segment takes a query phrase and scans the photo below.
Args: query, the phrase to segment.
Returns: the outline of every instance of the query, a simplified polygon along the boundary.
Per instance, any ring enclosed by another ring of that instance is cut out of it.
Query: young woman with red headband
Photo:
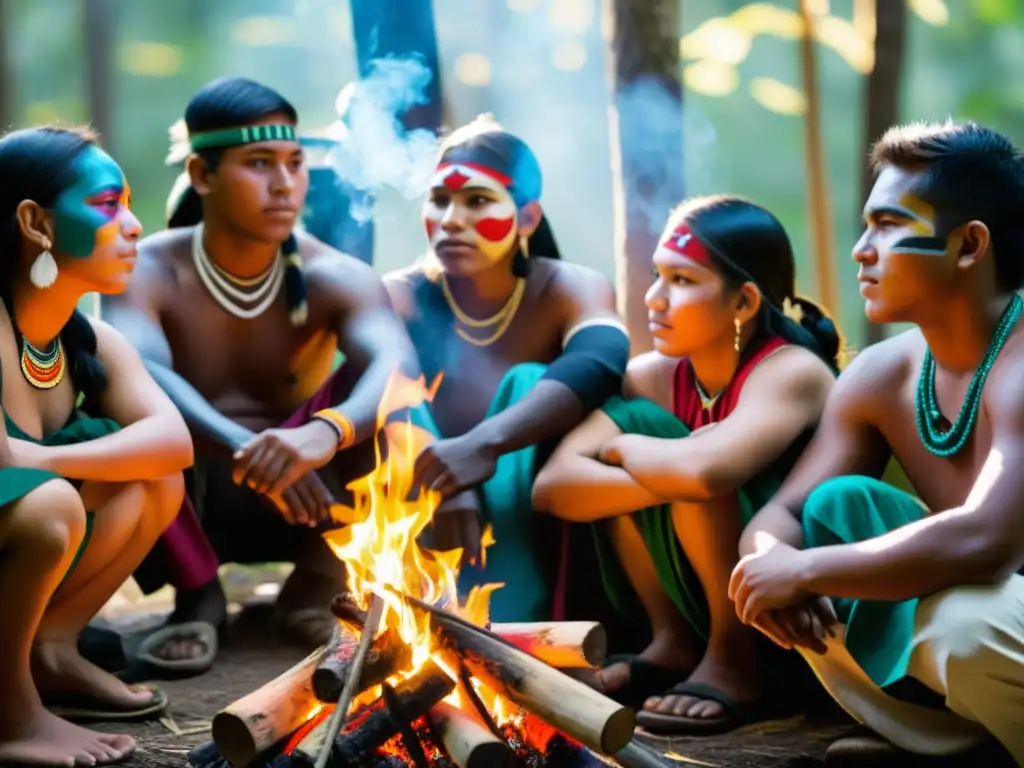
[[[743,526],[779,486],[814,430],[834,381],[840,342],[835,326],[814,303],[795,297],[794,259],[790,242],[780,222],[764,208],[736,196],[688,200],[673,213],[653,258],[654,281],[646,297],[655,351],[630,361],[623,397],[614,397],[563,441],[534,484],[534,507],[573,522],[593,522],[605,588],[614,607],[622,616],[643,617],[634,610],[642,606],[651,624],[653,642],[637,657],[612,663],[598,674],[594,683],[612,696],[644,704],[637,721],[649,731],[699,733],[730,729],[755,716],[761,696],[757,631],[740,623],[726,593]]]

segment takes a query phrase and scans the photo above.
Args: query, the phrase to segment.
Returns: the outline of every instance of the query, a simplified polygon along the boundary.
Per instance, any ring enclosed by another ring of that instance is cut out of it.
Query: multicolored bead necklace
[[[925,447],[934,455],[941,457],[953,456],[961,450],[972,432],[980,409],[982,390],[988,375],[1012,330],[1024,310],[1024,301],[1015,293],[1002,315],[984,356],[969,385],[955,423],[945,430],[939,428],[946,423],[938,404],[935,389],[935,362],[930,349],[926,348],[917,390],[916,405],[916,417],[918,433]]]
[[[66,358],[63,346],[58,336],[43,350],[39,350],[34,347],[26,340],[22,339],[21,369],[25,378],[33,387],[43,390],[51,389],[60,384],[64,377],[66,366]]]

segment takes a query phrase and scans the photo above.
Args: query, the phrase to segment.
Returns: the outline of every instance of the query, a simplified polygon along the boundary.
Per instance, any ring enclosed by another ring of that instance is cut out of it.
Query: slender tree
[[[874,182],[868,158],[871,145],[892,125],[899,121],[899,97],[905,45],[907,12],[905,2],[886,0],[857,0],[854,11],[862,14],[864,31],[872,40],[874,52],[873,67],[865,79],[863,94],[863,107],[864,121],[859,202],[856,214],[859,225],[863,206]],[[885,327],[865,320],[864,333],[865,344],[871,344],[885,338]]]
[[[620,314],[624,317],[630,334],[633,355],[652,349],[652,345],[643,297],[651,282],[650,259],[669,211],[684,195],[682,92],[679,55],[680,7],[678,0],[604,0],[604,16],[609,77],[612,103],[609,113],[614,205],[616,286]]]

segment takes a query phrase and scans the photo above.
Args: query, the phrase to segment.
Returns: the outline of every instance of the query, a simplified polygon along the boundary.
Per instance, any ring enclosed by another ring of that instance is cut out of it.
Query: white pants
[[[915,617],[915,630],[908,674],[944,697],[948,711],[935,710],[893,699],[876,686],[850,656],[841,637],[828,643],[829,651],[823,656],[801,649],[802,654],[828,692],[854,718],[898,746],[920,754],[949,754],[969,749],[990,735],[999,740],[1019,765],[1024,765],[1024,577],[1016,575],[999,585],[950,588],[920,600]]]

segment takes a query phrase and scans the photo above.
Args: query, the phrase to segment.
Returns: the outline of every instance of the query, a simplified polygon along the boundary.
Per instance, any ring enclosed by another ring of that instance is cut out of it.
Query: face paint
[[[712,262],[706,249],[700,241],[688,228],[684,222],[667,234],[660,245],[701,265],[711,266]]]
[[[59,195],[54,206],[55,224],[55,250],[62,254],[78,258],[88,258],[98,246],[107,245],[115,241],[120,230],[119,213],[130,204],[130,190],[121,169],[112,158],[96,146],[89,146],[77,156],[73,168],[77,178],[74,184]]]
[[[944,256],[946,251],[946,238],[935,235],[935,212],[933,207],[908,192],[900,197],[897,205],[885,207],[886,209],[908,221],[906,228],[912,233],[893,244],[890,252],[896,254],[910,254],[934,256]]]
[[[429,200],[425,208],[425,226],[432,248],[436,246],[450,236],[440,225],[452,206],[461,203],[453,198],[457,194],[467,195],[476,189],[483,192],[489,201],[477,208],[467,207],[465,215],[466,228],[473,237],[472,245],[484,255],[490,263],[499,261],[510,253],[516,241],[517,206],[508,190],[511,180],[503,175],[478,164],[463,163],[451,164],[446,163],[439,166],[430,184],[432,189],[446,189],[451,197],[442,205]],[[480,218],[474,215],[478,209]]]

